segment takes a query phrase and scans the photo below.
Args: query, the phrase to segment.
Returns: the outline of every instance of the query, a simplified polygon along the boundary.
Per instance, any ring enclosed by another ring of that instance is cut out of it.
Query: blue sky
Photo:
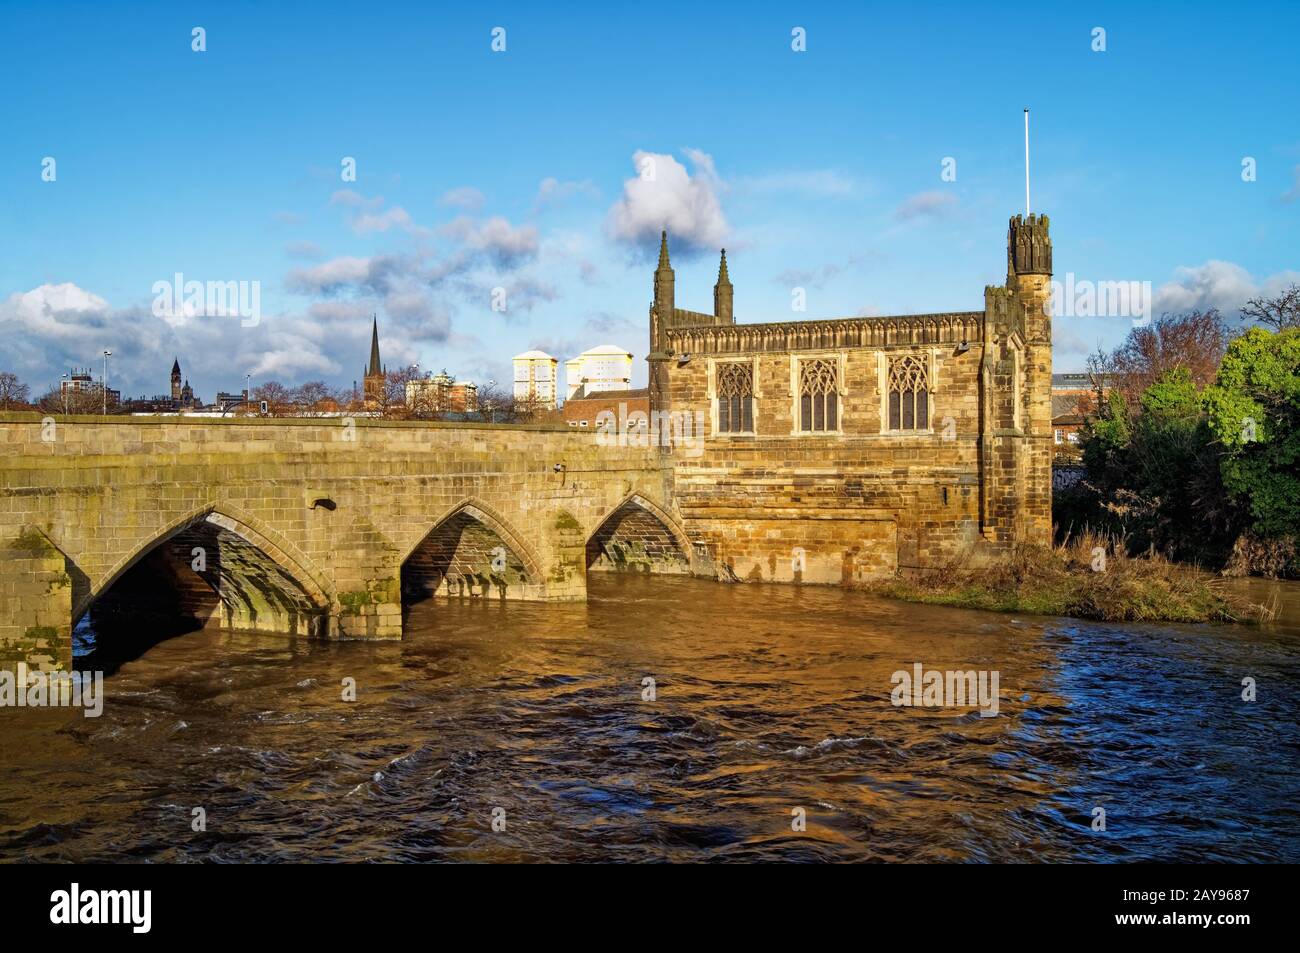
[[[201,397],[267,378],[352,385],[368,354],[369,314],[378,312],[385,362],[505,382],[513,353],[541,346],[562,360],[601,342],[632,349],[641,380],[657,227],[672,231],[678,306],[709,311],[719,245],[726,245],[740,322],[982,308],[982,286],[1004,279],[1006,217],[1023,209],[1022,111],[1032,108],[1033,208],[1052,215],[1057,277],[1152,281],[1158,310],[1216,306],[1230,312],[1247,297],[1300,280],[1300,87],[1296,71],[1297,3],[1008,5],[795,3],[499,4],[7,3],[0,12],[4,145],[1,154],[0,362],[42,392],[68,367],[114,350],[114,380],[130,394],[164,392],[174,353]],[[154,284],[179,272],[196,281],[260,281],[261,321],[252,328],[231,317],[154,314]],[[1124,317],[1057,320],[1056,369],[1078,369],[1089,349],[1119,342],[1131,324]],[[636,155],[657,157],[655,183],[640,183]],[[807,312],[791,313],[792,288],[806,289]],[[340,179],[342,158],[356,158],[356,182]],[[792,28],[806,29],[806,52],[791,50]],[[207,51],[191,50],[193,27],[205,28]],[[956,159],[956,181],[940,180],[943,158]],[[492,288],[506,288],[506,311],[492,310]],[[1242,158],[1255,159],[1257,180],[1242,181]],[[1105,28],[1106,51],[1093,51],[1093,27]],[[490,49],[496,26],[505,28],[505,52]],[[55,181],[42,181],[43,158],[55,158]]]

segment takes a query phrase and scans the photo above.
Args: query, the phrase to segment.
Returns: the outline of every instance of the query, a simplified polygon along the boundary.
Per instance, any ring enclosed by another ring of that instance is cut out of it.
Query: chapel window
[[[750,433],[754,432],[753,413],[753,368],[751,363],[726,363],[717,365],[717,409],[718,431],[722,433]]]
[[[920,357],[907,356],[891,359],[889,366],[887,395],[888,405],[888,426],[890,430],[929,430],[929,394],[928,363]]]
[[[800,418],[800,430],[804,432],[833,432],[838,430],[838,376],[834,360],[815,359],[801,362],[799,370]]]

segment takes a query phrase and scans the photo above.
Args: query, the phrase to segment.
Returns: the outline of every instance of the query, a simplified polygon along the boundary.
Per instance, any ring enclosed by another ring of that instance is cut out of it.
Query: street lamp
[[[102,412],[106,417],[107,411],[107,394],[108,390],[107,385],[108,378],[107,375],[108,359],[112,354],[111,350],[103,350],[104,360],[104,369],[102,383]]]
[[[493,393],[497,382],[493,378],[488,381],[489,392],[488,399],[488,407],[490,415],[490,423],[494,423],[494,411],[495,407],[493,397]]]

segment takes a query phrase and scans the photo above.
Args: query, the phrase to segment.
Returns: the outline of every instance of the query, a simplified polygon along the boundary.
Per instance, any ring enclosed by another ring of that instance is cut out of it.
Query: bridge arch
[[[635,492],[628,495],[600,521],[586,541],[587,570],[686,574],[691,571],[691,544],[680,524],[668,511],[643,494]]]
[[[535,550],[496,509],[476,498],[466,498],[453,506],[404,553],[401,564],[403,602],[417,601],[435,594],[481,596],[495,594],[503,598],[537,598],[543,594],[545,583],[544,564]]]
[[[262,521],[226,503],[209,502],[172,521],[139,542],[73,603],[72,619],[73,626],[90,611],[112,602],[115,589],[124,590],[123,599],[144,586],[135,585],[135,577],[148,577],[155,585],[160,574],[170,580],[181,609],[195,612],[202,622],[214,620],[227,627],[257,629],[307,635],[328,635],[332,587],[300,551]],[[195,555],[196,547],[202,550],[201,559]]]

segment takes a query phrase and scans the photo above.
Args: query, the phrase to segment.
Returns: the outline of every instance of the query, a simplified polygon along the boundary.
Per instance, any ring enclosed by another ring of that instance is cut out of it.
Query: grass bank
[[[1070,616],[1103,621],[1179,622],[1230,622],[1255,623],[1266,621],[1274,614],[1268,607],[1257,605],[1227,590],[1217,577],[1190,566],[1173,563],[1157,555],[1130,558],[1116,542],[1086,533],[1058,547],[1021,545],[1003,558],[965,558],[915,578],[896,578],[869,585],[867,590],[883,596],[909,601],[998,611]]]

